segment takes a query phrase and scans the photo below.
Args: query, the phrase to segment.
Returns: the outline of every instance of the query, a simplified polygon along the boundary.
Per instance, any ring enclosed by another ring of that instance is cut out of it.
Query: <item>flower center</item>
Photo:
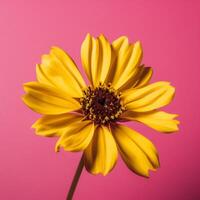
[[[104,85],[100,84],[99,86],[95,88],[91,88],[90,86],[85,90],[83,92],[83,96],[80,100],[82,107],[83,114],[85,115],[85,118],[94,121],[95,124],[107,124],[116,121],[123,111],[125,110],[121,103],[120,97],[120,93],[110,86],[110,84],[106,85]]]

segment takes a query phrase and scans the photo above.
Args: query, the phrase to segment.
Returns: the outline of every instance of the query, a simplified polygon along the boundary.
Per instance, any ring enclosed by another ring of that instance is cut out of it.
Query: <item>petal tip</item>
[[[56,143],[55,149],[54,149],[56,153],[60,152],[60,145],[57,145]]]
[[[107,41],[107,39],[104,34],[101,33],[98,38],[103,40]]]
[[[90,33],[87,33],[85,39],[90,39],[92,37]]]
[[[31,128],[34,129],[36,129],[37,125],[37,122],[33,123],[35,124],[32,124]]]
[[[27,94],[25,94],[21,96],[21,100],[22,100],[24,104],[28,105],[27,102],[26,98]]]
[[[61,48],[55,45],[53,46],[51,46],[50,50],[50,54],[53,54],[59,51],[63,51]]]

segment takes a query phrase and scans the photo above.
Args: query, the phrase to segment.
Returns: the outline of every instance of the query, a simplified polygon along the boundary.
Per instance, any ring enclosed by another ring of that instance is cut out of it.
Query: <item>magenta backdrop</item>
[[[129,124],[134,128],[153,141],[160,154],[161,168],[155,173],[151,173],[151,179],[146,179],[138,176],[131,172],[119,158],[117,165],[111,173],[105,177],[101,176],[94,176],[84,171],[82,175],[74,197],[75,200],[96,200],[109,199],[119,200],[123,199],[132,200],[195,200],[200,199],[200,176],[198,171],[200,167],[199,151],[200,147],[200,110],[199,106],[200,98],[200,58],[200,1],[173,0],[163,1],[153,0],[149,1],[139,0],[131,1],[125,0],[119,1],[115,0],[111,1],[102,0],[98,2],[92,1],[35,1],[8,1],[0,0],[0,117],[0,135],[0,200],[64,200],[75,170],[80,158],[80,153],[54,152],[54,145],[57,139],[39,137],[34,135],[31,124],[39,117],[22,103],[20,97],[23,93],[22,84],[35,79],[35,64],[40,62],[40,56],[48,52],[51,45],[57,45],[65,49],[75,60],[80,68],[80,46],[87,32],[97,36],[101,33],[105,34],[110,41],[121,35],[127,35],[132,42],[139,39],[143,42],[144,54],[144,63],[154,67],[154,74],[153,81],[162,80],[169,80],[177,88],[176,97],[173,103],[164,110],[180,114],[179,118],[181,122],[179,133],[170,135],[158,133],[140,124]]]

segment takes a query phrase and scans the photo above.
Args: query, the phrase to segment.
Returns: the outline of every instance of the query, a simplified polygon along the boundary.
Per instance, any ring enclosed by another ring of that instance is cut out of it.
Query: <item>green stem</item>
[[[66,200],[72,200],[74,192],[78,183],[79,179],[83,169],[84,165],[84,157],[83,154],[81,158],[75,174],[72,182],[68,193],[67,196]]]

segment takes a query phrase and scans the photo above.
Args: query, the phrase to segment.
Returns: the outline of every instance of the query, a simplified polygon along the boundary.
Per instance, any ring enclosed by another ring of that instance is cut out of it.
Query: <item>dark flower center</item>
[[[86,90],[83,91],[83,96],[80,100],[82,106],[82,110],[85,117],[87,119],[93,120],[95,124],[107,124],[116,121],[123,111],[125,110],[121,103],[120,97],[120,93],[118,92],[113,88],[109,85],[104,85],[100,84],[97,88],[93,88],[89,86]]]

